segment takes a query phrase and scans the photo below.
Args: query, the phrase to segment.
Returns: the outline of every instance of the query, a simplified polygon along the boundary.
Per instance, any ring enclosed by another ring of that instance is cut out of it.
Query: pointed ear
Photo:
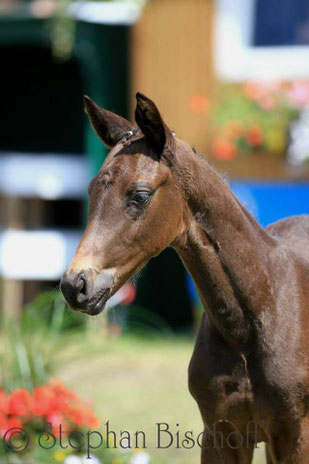
[[[85,111],[89,117],[90,122],[93,128],[97,134],[102,140],[104,144],[111,148],[116,145],[125,134],[128,131],[132,130],[133,126],[130,122],[114,113],[104,109],[99,106],[92,100],[88,96],[84,96]]]
[[[140,93],[136,93],[137,104],[135,114],[135,118],[138,125],[147,139],[151,146],[158,155],[161,155],[166,145],[172,141],[173,137],[172,133],[163,120],[154,102],[144,95]]]

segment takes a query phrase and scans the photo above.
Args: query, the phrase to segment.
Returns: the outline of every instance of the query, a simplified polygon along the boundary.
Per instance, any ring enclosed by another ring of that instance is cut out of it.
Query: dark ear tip
[[[89,96],[88,95],[84,95],[83,97],[85,105],[90,104],[88,103],[93,103],[93,102]]]
[[[85,95],[84,94],[83,100],[84,98],[84,103],[85,107],[84,110],[88,115],[88,111],[87,111],[89,107],[93,106],[94,103],[89,96]]]
[[[143,94],[139,92],[137,92],[136,95],[137,103],[144,102],[150,102],[150,99]]]

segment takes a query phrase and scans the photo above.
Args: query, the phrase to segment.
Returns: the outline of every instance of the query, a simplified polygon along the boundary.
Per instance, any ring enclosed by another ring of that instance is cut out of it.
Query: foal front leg
[[[232,431],[231,429],[227,429],[224,426],[215,432],[220,434],[220,442],[215,440],[215,437],[211,434],[209,430],[205,430],[203,437],[201,460],[201,464],[251,464],[252,462],[254,449],[253,445],[249,448],[245,446],[237,448],[237,444],[230,443],[227,438]]]
[[[274,464],[271,456],[270,449],[269,445],[267,443],[265,447],[266,463],[269,464]]]
[[[289,429],[289,423],[284,424],[275,422],[272,427],[269,441],[266,446],[266,450],[267,464],[309,464],[309,417],[302,420],[301,424],[296,424],[295,428],[291,427]]]

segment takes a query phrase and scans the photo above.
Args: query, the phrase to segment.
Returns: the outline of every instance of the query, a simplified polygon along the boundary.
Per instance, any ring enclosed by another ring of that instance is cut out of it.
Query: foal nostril
[[[76,286],[77,294],[77,299],[78,303],[82,303],[86,301],[87,299],[87,282],[83,274],[78,278]]]
[[[70,271],[61,278],[60,288],[65,298],[70,306],[77,309],[82,309],[88,298],[88,286],[86,278],[83,273],[78,274]]]
[[[86,293],[86,283],[85,278],[81,276],[78,281],[76,286],[77,290],[81,293]]]

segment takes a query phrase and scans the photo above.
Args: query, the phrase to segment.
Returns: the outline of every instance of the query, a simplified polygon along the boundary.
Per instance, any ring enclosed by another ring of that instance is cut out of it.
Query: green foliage
[[[59,291],[51,293],[44,292],[22,310],[20,321],[7,320],[3,322],[1,331],[0,354],[0,385],[8,391],[17,388],[25,388],[29,390],[44,383],[55,369],[63,346],[78,332],[84,331],[86,326],[85,319],[82,315],[67,310],[64,300]]]
[[[50,27],[53,53],[56,58],[60,60],[65,60],[70,58],[74,47],[76,24],[74,17],[69,14],[70,8],[74,3],[77,3],[76,0],[56,0],[54,13],[50,21]],[[145,4],[147,0],[124,0],[130,3],[135,3],[142,8]],[[97,2],[112,2],[116,0],[94,0]]]

